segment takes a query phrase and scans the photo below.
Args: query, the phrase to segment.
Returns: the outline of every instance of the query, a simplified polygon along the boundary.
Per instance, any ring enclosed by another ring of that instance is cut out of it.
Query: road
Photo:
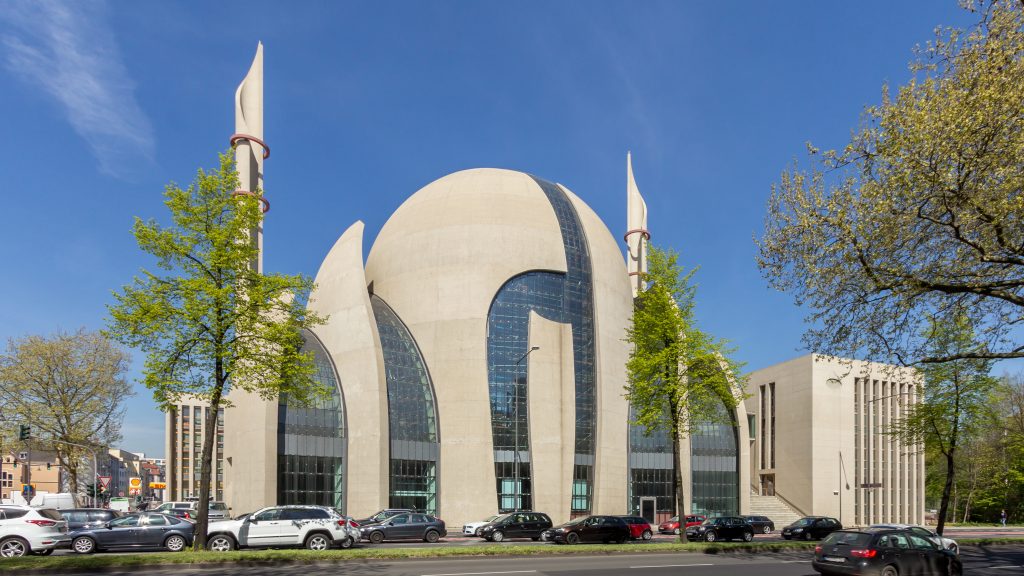
[[[795,551],[783,553],[733,554],[710,555],[697,553],[596,555],[576,556],[497,558],[468,558],[392,561],[359,561],[313,565],[185,567],[180,566],[158,569],[136,569],[120,572],[102,572],[103,576],[150,574],[157,576],[217,576],[244,573],[248,576],[280,576],[300,573],[305,576],[605,576],[730,576],[741,574],[756,576],[816,576],[806,551]],[[971,576],[1024,575],[1024,545],[985,547],[964,546],[961,554],[966,574]]]

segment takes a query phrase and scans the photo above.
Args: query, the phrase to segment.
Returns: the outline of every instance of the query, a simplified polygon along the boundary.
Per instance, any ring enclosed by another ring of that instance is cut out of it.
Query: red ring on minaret
[[[230,138],[230,144],[232,148],[235,148],[239,140],[247,140],[259,144],[263,149],[263,159],[269,158],[270,150],[268,145],[260,139],[254,136],[240,133],[235,133]]]
[[[255,193],[250,191],[240,190],[235,190],[231,195],[232,197],[245,196],[250,196],[255,197],[261,202],[262,206],[261,210],[264,214],[270,211],[270,204],[268,200],[262,196],[260,196]]]
[[[628,242],[630,236],[636,233],[640,233],[644,236],[647,241],[650,241],[651,235],[648,230],[639,228],[637,229],[632,229],[626,232],[624,236],[624,241]]]

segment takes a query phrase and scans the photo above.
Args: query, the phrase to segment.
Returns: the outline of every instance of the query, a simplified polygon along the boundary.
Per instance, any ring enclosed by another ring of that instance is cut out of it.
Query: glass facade
[[[379,296],[371,295],[371,302],[381,343],[387,384],[390,443],[390,487],[389,506],[395,508],[409,508],[437,515],[437,478],[439,451],[436,404],[432,383],[425,362],[409,330],[392,309]]]
[[[488,317],[488,376],[498,502],[499,512],[532,508],[532,475],[529,450],[528,367],[522,359],[529,349],[529,312],[534,311],[546,319],[572,325],[576,410],[574,474],[571,507],[573,515],[588,514],[592,507],[595,416],[595,363],[592,276],[589,248],[580,220],[566,193],[556,185],[538,178],[534,178],[547,197],[559,223],[567,265],[567,273],[539,271],[528,272],[510,279],[495,295]]]
[[[332,361],[320,341],[310,332],[304,332],[304,351],[312,352],[316,369],[315,377],[320,384],[331,390],[331,394],[312,405],[290,404],[287,395],[280,395],[278,414],[278,504],[305,504],[329,506],[345,511],[344,494],[345,458],[347,449],[345,412],[340,383]]]
[[[670,434],[666,430],[660,429],[652,431],[650,435],[645,435],[644,427],[633,423],[635,419],[635,410],[631,405],[629,419],[630,423],[629,434],[629,509],[631,514],[641,515],[641,498],[655,497],[655,511],[658,516],[671,516],[675,510],[674,467]]]
[[[690,437],[692,485],[691,511],[695,514],[702,514],[710,516],[739,514],[739,448],[738,429],[734,412],[727,409],[724,403],[720,403],[718,415],[710,421],[696,424],[696,429]]]

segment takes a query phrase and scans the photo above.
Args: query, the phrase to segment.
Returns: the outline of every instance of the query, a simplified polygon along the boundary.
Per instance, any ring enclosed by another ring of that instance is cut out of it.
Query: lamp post
[[[513,460],[514,468],[513,472],[514,488],[514,506],[516,512],[520,507],[521,493],[519,467],[519,452],[520,448],[519,439],[519,374],[522,362],[534,351],[539,350],[539,346],[533,346],[516,361],[515,366],[514,391],[514,448],[515,448]]]

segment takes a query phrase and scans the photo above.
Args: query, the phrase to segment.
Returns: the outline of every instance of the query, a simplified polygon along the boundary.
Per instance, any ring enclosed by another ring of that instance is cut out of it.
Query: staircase
[[[751,494],[750,499],[749,515],[765,515],[774,522],[776,530],[780,530],[784,527],[801,518],[801,515],[775,496],[763,496]]]

